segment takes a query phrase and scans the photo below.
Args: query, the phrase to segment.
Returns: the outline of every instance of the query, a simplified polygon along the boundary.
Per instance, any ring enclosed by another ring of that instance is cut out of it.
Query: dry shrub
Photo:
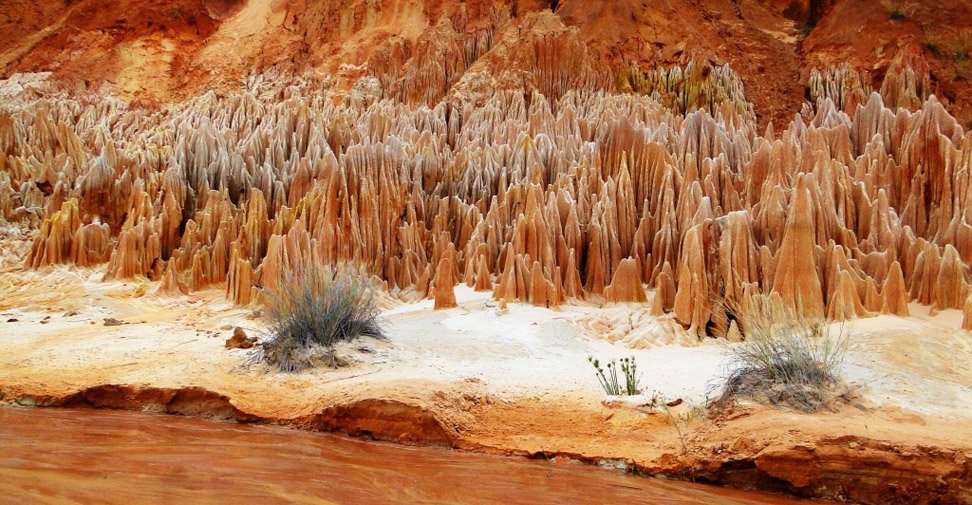
[[[745,338],[742,343],[730,347],[734,365],[725,382],[721,395],[715,401],[716,406],[724,406],[739,398],[748,398],[764,404],[789,406],[803,411],[813,412],[832,405],[836,402],[848,399],[851,391],[841,378],[840,372],[846,348],[847,334],[842,326],[832,335],[831,327],[826,321],[805,318],[767,298],[754,297],[744,316],[740,317]]]
[[[352,340],[360,336],[384,338],[377,305],[374,296],[375,288],[371,280],[349,266],[324,267],[315,262],[306,262],[299,268],[286,274],[278,293],[270,293],[267,310],[267,325],[271,337],[254,355],[255,360],[285,372],[299,372],[307,368],[320,365],[336,366],[341,363],[334,353],[334,346],[339,342]]]

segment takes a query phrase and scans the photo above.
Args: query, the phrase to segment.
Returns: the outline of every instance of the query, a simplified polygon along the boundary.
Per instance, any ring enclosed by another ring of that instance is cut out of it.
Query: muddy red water
[[[143,503],[321,503],[325,504],[410,503],[463,504],[532,503],[771,504],[808,503],[784,498],[686,483],[643,478],[581,464],[476,454],[436,448],[399,446],[269,426],[255,426],[134,412],[79,410],[0,408],[0,503],[118,503],[128,505]]]

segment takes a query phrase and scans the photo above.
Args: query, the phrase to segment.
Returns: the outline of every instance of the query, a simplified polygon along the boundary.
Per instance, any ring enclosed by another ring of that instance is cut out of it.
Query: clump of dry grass
[[[847,335],[842,326],[832,335],[830,324],[822,320],[810,320],[765,299],[756,298],[742,320],[745,338],[743,342],[730,348],[733,361],[733,367],[725,382],[721,395],[715,400],[716,405],[726,405],[738,398],[748,398],[764,404],[783,405],[809,412],[817,411],[849,396],[850,390],[841,378],[840,372],[846,348]]]
[[[339,342],[352,340],[360,336],[384,338],[374,293],[375,288],[368,278],[349,267],[323,267],[314,262],[307,262],[297,269],[287,274],[278,292],[269,295],[267,325],[271,338],[254,353],[253,359],[285,372],[299,372],[307,368],[320,365],[337,366],[341,362],[334,353],[334,346]]]

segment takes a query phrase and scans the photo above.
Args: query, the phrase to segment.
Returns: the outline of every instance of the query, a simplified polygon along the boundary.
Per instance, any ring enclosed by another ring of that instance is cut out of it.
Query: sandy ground
[[[285,374],[244,365],[249,351],[223,347],[235,325],[258,337],[263,333],[257,307],[233,307],[218,288],[176,298],[155,296],[156,284],[144,280],[102,282],[103,270],[60,267],[24,272],[14,258],[27,243],[7,228],[0,259],[0,395],[8,401],[31,404],[106,384],[175,389],[196,386],[224,396],[239,410],[268,421],[286,422],[363,400],[395,401],[432,414],[454,446],[480,450],[550,456],[560,455],[639,469],[648,473],[698,477],[745,487],[784,487],[789,491],[874,502],[872,494],[856,496],[834,491],[832,480],[854,469],[865,456],[877,473],[858,472],[858,479],[888,480],[888,472],[900,467],[960,489],[956,503],[972,498],[967,482],[972,453],[972,336],[960,330],[957,310],[931,315],[926,307],[911,305],[912,317],[882,316],[846,324],[850,340],[844,374],[861,390],[858,405],[812,415],[746,404],[712,418],[702,411],[708,396],[714,395],[729,366],[728,343],[712,339],[699,343],[664,320],[649,317],[647,306],[574,304],[554,310],[513,303],[503,312],[488,294],[457,286],[458,308],[433,312],[431,299],[409,304],[390,302],[384,312],[388,341],[362,339],[345,349],[355,362],[349,367]],[[601,391],[587,357],[605,359],[636,356],[645,395],[612,402]],[[368,425],[368,433],[392,439],[403,420]],[[753,461],[768,484],[730,466],[734,461]],[[646,405],[655,394],[666,401],[684,400],[678,407],[658,409]],[[423,434],[413,432],[402,440],[422,441]],[[404,415],[371,413],[386,420]],[[108,317],[124,324],[106,327]]]

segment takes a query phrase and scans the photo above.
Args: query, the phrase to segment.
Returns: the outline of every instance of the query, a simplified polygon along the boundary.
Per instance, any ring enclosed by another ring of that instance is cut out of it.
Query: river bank
[[[503,310],[485,294],[457,287],[458,308],[432,312],[430,300],[406,304],[387,301],[387,341],[361,340],[345,350],[351,366],[287,375],[244,365],[248,351],[223,348],[235,325],[259,336],[258,308],[233,306],[216,289],[179,297],[156,297],[153,282],[102,282],[100,270],[59,267],[25,272],[9,266],[0,275],[3,350],[0,354],[0,394],[6,404],[141,410],[273,424],[344,433],[404,443],[442,445],[472,451],[546,458],[562,457],[628,469],[636,473],[864,503],[970,503],[972,464],[972,370],[954,365],[972,359],[968,336],[956,329],[957,310],[906,318],[883,316],[854,322],[844,374],[858,387],[859,399],[833,412],[809,414],[745,404],[717,415],[704,411],[705,402],[726,372],[726,343],[713,340],[698,343],[636,305],[573,304],[554,310],[513,303]],[[605,398],[586,359],[590,354],[604,359],[636,355],[647,394],[620,401]],[[652,396],[682,404],[669,408],[650,407]],[[929,314],[926,308],[914,305],[911,314]]]
[[[404,446],[265,426],[242,425],[142,413],[81,410],[0,408],[0,455],[0,503],[30,501],[134,504],[167,502],[200,503],[376,504],[389,503],[478,505],[500,503],[652,503],[658,505],[699,505],[717,503],[728,505],[796,505],[807,501],[690,483],[638,478],[608,469],[593,468],[564,459],[539,461],[427,447]]]

